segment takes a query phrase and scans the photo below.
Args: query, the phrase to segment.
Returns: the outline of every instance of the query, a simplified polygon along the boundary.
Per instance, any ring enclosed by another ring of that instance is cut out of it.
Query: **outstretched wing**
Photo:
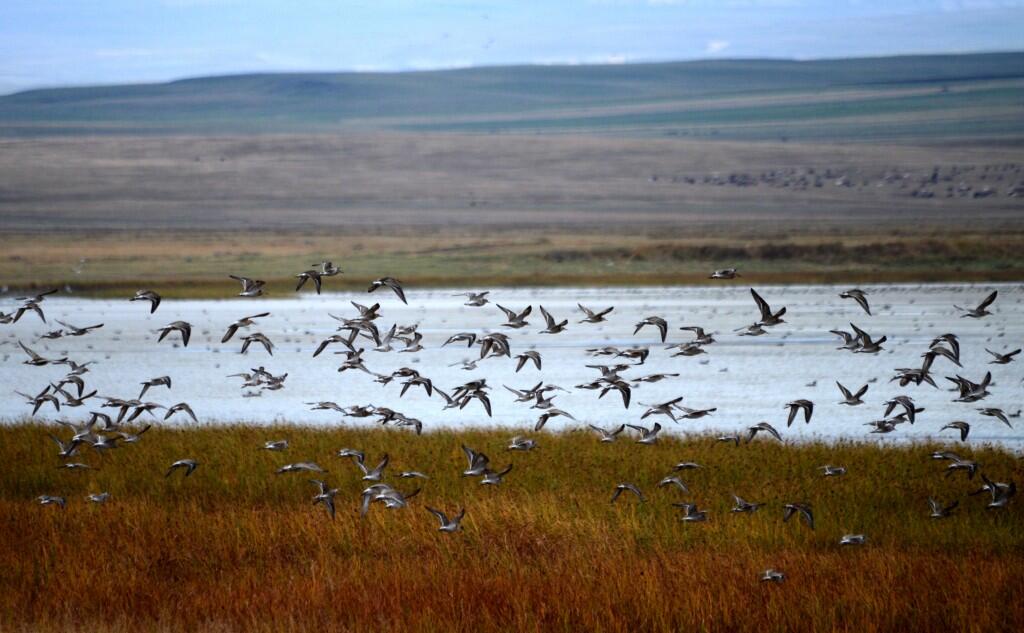
[[[766,320],[772,316],[771,310],[769,304],[752,288],[749,289],[762,316],[762,320]]]
[[[998,295],[998,291],[994,291],[986,297],[978,306],[977,309],[980,311],[985,309],[994,302]]]
[[[437,518],[442,526],[443,526],[449,523],[447,516],[442,512],[429,506],[425,506],[425,509]]]

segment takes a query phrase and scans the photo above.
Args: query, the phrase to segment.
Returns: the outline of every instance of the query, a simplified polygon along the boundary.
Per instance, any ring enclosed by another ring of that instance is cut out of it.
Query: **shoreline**
[[[899,285],[980,284],[1009,285],[1024,283],[1024,268],[993,271],[901,271],[875,272],[853,271],[750,273],[729,281],[708,280],[706,273],[688,273],[649,275],[612,274],[596,275],[497,276],[463,277],[421,277],[406,275],[399,277],[407,288],[438,290],[554,288],[694,288],[730,285],[785,286]],[[103,299],[129,297],[142,288],[157,290],[164,298],[187,299],[232,299],[237,284],[226,276],[224,281],[211,279],[163,280],[158,279],[108,282],[75,280],[53,281],[37,281],[8,284],[0,299],[7,296],[53,288],[71,289],[70,294],[83,298]],[[323,295],[364,292],[369,279],[362,281],[331,278]],[[293,281],[288,277],[267,278],[268,297],[277,299],[295,295]]]
[[[255,420],[204,420],[200,422],[166,422],[161,420],[158,424],[164,431],[187,433],[194,432],[231,431],[244,434],[284,432],[293,432],[302,434],[363,433],[397,436],[430,437],[469,435],[500,436],[508,440],[517,435],[564,440],[573,440],[594,435],[587,421],[578,421],[578,426],[562,428],[547,428],[540,431],[524,430],[518,427],[497,425],[461,426],[429,425],[418,435],[412,431],[393,427],[370,426],[366,423],[324,422],[320,424],[301,421],[274,420],[263,423]],[[812,435],[789,438],[777,443],[780,448],[798,450],[840,448],[859,448],[873,450],[919,450],[923,452],[959,450],[969,446],[973,450],[991,451],[1024,460],[1024,436],[1016,438],[979,437],[973,434],[969,444],[952,440],[947,436],[836,436]],[[662,443],[680,445],[713,444],[718,436],[734,433],[736,429],[707,427],[696,430],[681,430],[677,427],[665,427],[659,438]],[[66,428],[50,419],[17,418],[0,418],[0,429],[40,428],[55,435]],[[623,444],[634,443],[629,439],[622,439]]]

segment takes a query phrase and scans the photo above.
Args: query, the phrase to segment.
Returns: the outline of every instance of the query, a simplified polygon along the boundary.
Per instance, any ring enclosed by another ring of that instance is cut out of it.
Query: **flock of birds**
[[[89,406],[94,398],[112,413],[91,410],[85,423],[58,420],[71,434],[66,440],[50,434],[66,470],[90,469],[90,465],[76,460],[87,446],[100,453],[140,442],[152,425],[130,428],[139,417],[163,410],[164,421],[180,414],[199,420],[187,402],[166,406],[142,399],[153,389],[172,389],[172,377],[162,376],[143,380],[137,398],[101,397],[86,388],[85,377],[94,363],[44,357],[19,340],[30,366],[67,365],[67,375],[33,395],[19,392],[35,415],[46,405],[56,410]],[[406,366],[386,375],[372,372],[362,357],[367,348],[380,352],[415,353],[425,349],[416,325],[379,326],[381,303],[367,306],[351,302],[357,313],[349,317],[331,315],[339,324],[336,332],[322,341],[311,354],[316,357],[333,344],[344,347],[338,372],[359,371],[372,375],[383,386],[399,380],[402,395],[415,387],[443,401],[443,410],[478,406],[490,417],[493,408],[486,378],[470,380],[445,392],[417,370]],[[598,399],[612,393],[629,409],[635,391],[644,385],[678,377],[674,372],[626,376],[647,361],[650,347],[608,347],[587,349],[594,358],[609,358],[609,364],[587,364],[601,375],[574,388],[598,392]],[[513,310],[497,304],[505,319],[492,332],[457,332],[442,344],[480,348],[478,358],[454,364],[472,372],[482,360],[507,358],[515,363],[517,373],[529,365],[540,371],[543,361],[539,351],[529,350],[513,355],[513,338],[504,332],[529,328],[533,306]],[[389,509],[405,508],[420,488],[405,493],[388,482],[390,457],[386,454],[374,465],[361,450],[342,448],[336,455],[351,460],[367,486],[360,495],[360,514],[365,515],[375,503]],[[898,368],[892,379],[901,386],[926,384],[937,388],[932,366],[938,360],[961,368],[959,338],[951,332],[933,338],[919,367]],[[1005,509],[1016,494],[1016,483],[992,480],[976,462],[949,451],[937,451],[930,458],[947,462],[946,476],[961,472],[983,483],[975,493],[988,495],[987,509]],[[518,402],[540,412],[532,430],[539,431],[554,417],[577,418],[554,405],[555,393],[569,390],[542,381],[527,389],[504,386]],[[365,418],[423,431],[423,421],[387,407],[318,401],[307,403],[313,410],[331,410],[353,418]],[[885,401],[883,417],[869,423],[872,433],[889,434],[903,424],[913,424],[923,410],[905,393]],[[317,492],[311,499],[335,518],[337,490],[323,478],[327,471],[312,460],[281,465],[276,474],[299,473],[308,475]],[[227,324],[221,343],[241,337],[243,354],[254,344],[273,356],[274,344],[265,334],[251,330],[270,312],[260,312]],[[496,467],[485,453],[462,445],[467,462],[463,477],[479,478],[482,485],[499,486],[513,466]],[[760,336],[785,323],[786,307],[774,308],[755,290],[749,289],[758,314],[751,324],[737,331],[737,336]],[[675,422],[712,415],[717,408],[695,409],[683,406],[681,396],[663,402],[647,403],[639,419],[662,417]],[[628,428],[635,432],[638,445],[656,444],[663,426],[655,420],[650,426],[629,423],[607,428],[589,425],[601,443],[614,443]],[[887,336],[874,336],[851,322],[852,331],[832,330],[842,343],[837,349],[858,354],[878,354]],[[977,403],[990,396],[991,372],[975,382],[958,374],[947,378],[957,393],[956,402]],[[684,326],[694,339],[666,346],[672,357],[702,355],[715,341],[714,335],[697,326]],[[739,446],[763,435],[780,442],[783,434],[769,422],[761,421],[740,432],[718,436],[718,441]],[[288,374],[275,376],[262,366],[237,375],[247,389],[282,390]],[[43,302],[53,291],[16,299],[22,303],[10,314],[0,312],[0,324],[15,323],[31,312],[45,323]],[[298,292],[309,280],[320,295],[323,279],[342,272],[327,260],[296,275]],[[175,320],[156,330],[156,344],[174,335],[187,348],[194,325]],[[814,416],[815,402],[799,398],[788,403],[787,428],[800,419],[808,425]],[[782,521],[797,517],[814,530],[814,509],[803,501],[783,503]],[[62,328],[42,334],[41,339],[87,336],[103,327],[103,323],[80,327],[58,320]],[[679,473],[703,467],[696,462],[682,461],[656,485],[690,492]],[[466,509],[451,515],[426,505],[445,533],[459,532]],[[573,327],[606,322],[615,307],[595,309],[577,304],[582,317]],[[667,319],[653,314],[634,324],[634,334],[653,327],[664,344],[669,330]],[[837,381],[841,406],[862,406],[870,384],[852,390]],[[999,295],[994,291],[973,307],[956,307],[965,318],[984,319]],[[558,335],[570,327],[569,318],[558,319],[541,306],[542,334]],[[385,276],[370,283],[368,293],[385,289],[407,304],[404,288],[397,279]],[[267,285],[261,280],[231,275],[241,286],[240,297],[261,298]],[[680,520],[689,523],[708,521],[708,511],[690,502],[679,502]],[[612,504],[626,494],[643,503],[647,498],[634,482],[621,482],[613,487]],[[171,463],[164,477],[180,472],[188,478],[202,463],[188,456]],[[960,503],[927,499],[931,518],[951,517]],[[854,288],[838,295],[856,303],[868,317],[872,315],[868,292]],[[139,290],[129,301],[148,302],[151,315],[161,306],[161,296],[153,290]],[[979,407],[979,413],[1012,427],[1011,419],[1022,415],[991,407]],[[491,303],[489,291],[463,293],[466,307],[482,308]],[[506,447],[511,451],[531,451],[539,445],[536,439],[516,435]],[[733,513],[754,513],[765,505],[734,495]],[[1022,350],[989,351],[992,364],[1009,365]],[[967,442],[972,426],[958,419],[942,427]],[[844,534],[838,544],[854,547],[868,542],[865,534]],[[846,477],[846,467],[827,464],[821,467],[822,477]],[[282,453],[290,449],[288,439],[267,441],[261,449]],[[38,496],[39,504],[65,507],[68,499],[58,495]],[[733,280],[740,276],[735,268],[713,271],[711,280]],[[786,576],[771,568],[762,573],[761,580],[779,582]],[[396,479],[429,479],[422,471],[401,471]],[[107,491],[87,495],[88,502],[102,504],[111,498]]]

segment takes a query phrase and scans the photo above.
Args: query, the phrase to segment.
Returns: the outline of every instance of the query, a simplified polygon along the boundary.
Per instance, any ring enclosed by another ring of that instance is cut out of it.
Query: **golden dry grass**
[[[899,446],[754,443],[733,448],[702,436],[674,437],[650,448],[625,441],[606,446],[589,433],[537,434],[541,448],[526,454],[504,452],[509,433],[497,431],[441,431],[420,437],[386,429],[227,426],[153,430],[137,445],[83,458],[99,468],[79,473],[55,469],[60,462],[43,426],[27,423],[0,427],[0,621],[4,630],[254,630],[467,631],[512,630],[619,631],[660,630],[857,631],[902,630],[1011,631],[1024,626],[1024,524],[1017,503],[1002,511],[984,510],[984,496],[967,497],[979,483],[942,475],[943,464],[926,458],[934,446]],[[389,480],[401,489],[424,488],[408,507],[390,512],[376,506],[362,520],[356,511],[361,483],[354,465],[332,455],[343,446],[363,448],[372,462],[386,451],[392,456]],[[313,459],[331,471],[325,478],[341,489],[336,521],[309,503],[313,489],[304,475],[273,475],[277,465]],[[685,498],[711,510],[707,524],[682,524],[670,504],[685,495],[653,486],[680,459],[699,461],[705,468],[683,474],[693,493]],[[495,490],[462,477],[461,442],[489,453],[495,462],[516,465],[504,484]],[[956,448],[1000,481],[1021,480],[1022,462],[999,448]],[[441,535],[424,504],[451,511],[467,507],[463,533]],[[816,511],[817,529],[781,520],[781,503],[805,499]],[[927,518],[929,495],[962,502],[959,515],[940,521]],[[191,478],[162,476],[169,462],[189,455],[203,463]],[[618,481],[635,481],[650,498],[644,505],[629,497],[607,503]],[[769,505],[753,516],[729,514],[733,492]],[[847,531],[868,534],[868,546],[843,550],[836,542]],[[257,450],[264,440],[287,437],[293,446],[285,455]],[[67,510],[35,505],[38,494],[66,494]],[[788,574],[782,585],[759,583],[758,574],[769,565]],[[846,465],[848,476],[825,480],[815,469],[825,463]],[[395,478],[397,471],[416,468],[432,476],[419,484]],[[104,489],[114,496],[105,506],[88,505],[83,495]]]

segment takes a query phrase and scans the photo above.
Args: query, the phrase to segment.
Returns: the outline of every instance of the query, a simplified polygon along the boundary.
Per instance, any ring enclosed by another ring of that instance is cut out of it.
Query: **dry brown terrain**
[[[82,288],[122,290],[136,284],[177,282],[191,292],[232,272],[274,280],[286,278],[318,257],[329,258],[360,278],[384,273],[427,284],[544,283],[674,283],[700,281],[709,268],[739,265],[763,280],[1018,279],[1024,276],[1024,195],[1014,195],[1024,182],[1024,150],[1012,147],[930,147],[713,142],[558,136],[533,137],[384,134],[326,136],[67,138],[0,141],[0,276],[7,286],[69,284]]]
[[[315,228],[379,230],[432,226],[455,230],[478,227],[558,227],[597,233],[608,227],[666,228],[686,235],[701,226],[736,223],[743,227],[795,226],[813,220],[827,225],[863,227],[870,222],[942,225],[967,213],[979,223],[1017,223],[1024,208],[1024,197],[1008,198],[1004,191],[1024,183],[1024,150],[1017,148],[944,148],[771,144],[573,137],[529,137],[379,134],[342,136],[79,138],[0,141],[0,216],[5,230],[68,229],[310,230]],[[887,174],[931,175],[933,167],[971,169],[932,189],[966,182],[976,190],[989,185],[999,195],[981,199],[970,197],[915,199],[910,194],[918,183],[884,182]],[[810,169],[822,177],[823,187],[721,185],[683,182],[679,179]],[[836,186],[845,177],[853,186]]]

